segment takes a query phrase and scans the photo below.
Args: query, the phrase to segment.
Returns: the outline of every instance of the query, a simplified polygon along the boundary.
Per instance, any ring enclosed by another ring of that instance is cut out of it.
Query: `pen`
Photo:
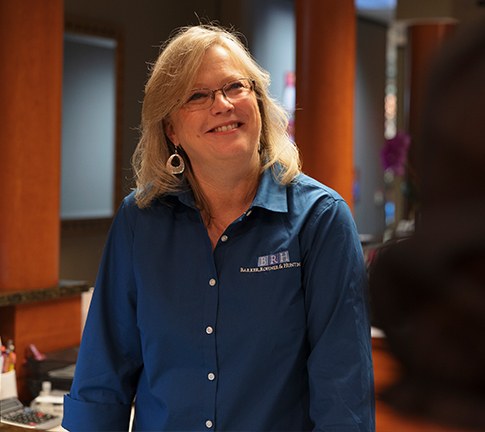
[[[1,346],[3,365],[1,369],[2,373],[6,373],[14,370],[15,368],[16,358],[15,347],[12,340],[8,340],[6,346]]]
[[[15,346],[14,345],[12,340],[9,340],[7,344],[7,348],[8,356],[9,360],[8,361],[9,364],[7,372],[9,372],[15,370],[16,358]]]
[[[6,352],[6,348],[1,342],[1,338],[0,341],[0,363],[1,365],[0,369],[0,373],[5,373],[6,371],[6,356],[7,356]]]

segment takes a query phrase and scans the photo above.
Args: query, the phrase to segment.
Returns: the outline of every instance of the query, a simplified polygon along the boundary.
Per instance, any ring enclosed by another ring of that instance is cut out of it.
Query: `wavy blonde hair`
[[[132,160],[136,183],[135,197],[137,205],[141,208],[149,206],[154,199],[164,194],[182,190],[185,176],[194,193],[197,205],[203,210],[207,210],[203,196],[191,169],[187,154],[182,154],[187,165],[184,174],[177,176],[170,174],[166,168],[166,161],[174,150],[174,146],[167,137],[164,127],[171,113],[181,108],[193,86],[198,68],[207,50],[214,45],[223,46],[248,79],[253,80],[262,122],[260,141],[261,163],[261,172],[272,167],[276,178],[282,184],[289,184],[302,169],[298,150],[287,134],[288,114],[279,103],[270,97],[268,90],[270,79],[269,74],[256,63],[235,32],[213,25],[198,25],[180,28],[165,44],[158,58],[151,69],[151,73],[145,88],[141,122],[141,137],[133,155]]]

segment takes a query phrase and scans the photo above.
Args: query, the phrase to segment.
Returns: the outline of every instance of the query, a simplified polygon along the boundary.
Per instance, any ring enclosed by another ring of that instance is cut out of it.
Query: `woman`
[[[138,188],[125,199],[113,223],[102,262],[80,350],[73,386],[65,401],[64,427],[70,430],[127,430],[133,400],[135,407],[134,430],[180,430],[297,431],[314,430],[373,431],[373,386],[369,331],[363,296],[365,273],[359,241],[348,207],[335,192],[300,173],[298,151],[286,134],[287,115],[268,95],[269,75],[256,64],[236,36],[217,27],[197,26],[182,29],[165,47],[154,66],[146,87],[142,117],[142,136],[133,158]]]

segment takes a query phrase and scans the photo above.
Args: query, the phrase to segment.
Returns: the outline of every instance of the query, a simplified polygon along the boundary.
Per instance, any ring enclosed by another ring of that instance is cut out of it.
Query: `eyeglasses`
[[[232,103],[246,98],[254,90],[254,81],[246,78],[242,78],[227,83],[219,89],[212,90],[208,88],[200,88],[192,90],[183,107],[190,111],[200,110],[210,108],[214,102],[216,93],[220,91],[227,100]]]

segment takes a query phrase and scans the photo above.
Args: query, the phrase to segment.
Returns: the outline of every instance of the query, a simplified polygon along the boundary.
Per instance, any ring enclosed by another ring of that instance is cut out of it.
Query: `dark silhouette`
[[[485,281],[485,19],[471,24],[458,26],[456,33],[445,42],[432,63],[422,118],[421,147],[417,163],[420,185],[420,216],[416,232],[411,238],[383,247],[370,268],[370,288],[374,321],[385,333],[389,348],[402,367],[402,375],[396,383],[380,396],[400,412],[451,427],[485,430]]]

